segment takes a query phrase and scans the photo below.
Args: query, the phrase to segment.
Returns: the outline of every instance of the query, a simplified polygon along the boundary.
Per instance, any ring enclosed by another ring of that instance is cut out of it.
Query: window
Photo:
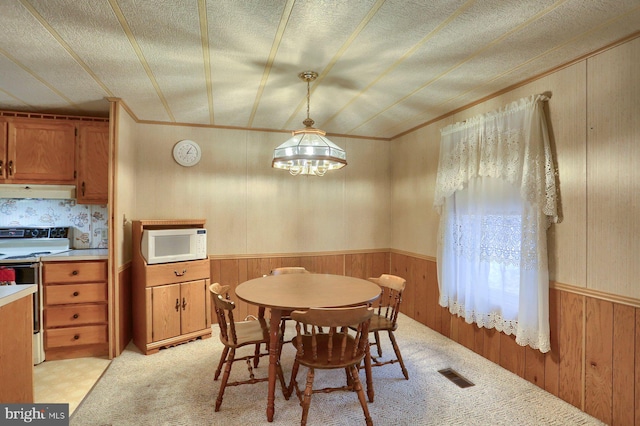
[[[537,95],[513,103],[505,108],[443,129],[434,205],[441,215],[438,255],[438,276],[440,291],[440,304],[469,323],[515,335],[517,343],[547,352],[550,348],[548,316],[548,280],[546,232],[549,222],[557,220],[555,181],[546,128],[539,104],[547,98]]]

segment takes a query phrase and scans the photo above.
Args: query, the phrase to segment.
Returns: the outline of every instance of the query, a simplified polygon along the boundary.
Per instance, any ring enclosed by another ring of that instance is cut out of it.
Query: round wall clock
[[[201,157],[201,149],[199,145],[195,142],[191,140],[182,140],[175,144],[173,151],[173,156],[176,162],[181,165],[187,167],[194,166],[200,161]]]

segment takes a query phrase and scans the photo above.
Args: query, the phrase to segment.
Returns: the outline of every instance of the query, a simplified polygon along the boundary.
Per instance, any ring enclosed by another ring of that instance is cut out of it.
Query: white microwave
[[[186,228],[184,229],[169,229],[143,230],[141,245],[141,251],[144,258],[148,264],[154,264],[203,259],[207,258],[207,238],[206,229],[200,228]]]

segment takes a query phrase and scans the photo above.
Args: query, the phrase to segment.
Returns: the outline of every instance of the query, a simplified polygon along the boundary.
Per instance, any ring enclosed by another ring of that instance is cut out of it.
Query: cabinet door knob
[[[176,303],[175,308],[178,313],[180,306],[179,299],[176,299]]]
[[[74,297],[77,297],[79,294],[78,290],[77,292],[76,290],[73,294]]]
[[[81,185],[81,188],[82,196],[86,195],[85,194],[85,182],[83,181]]]
[[[12,176],[13,174],[13,161],[9,161],[8,166],[8,172],[9,176]]]
[[[174,274],[177,276],[181,276],[186,275],[184,274],[188,271],[185,269],[184,270],[183,268],[182,273],[178,273],[180,272],[174,270]]]
[[[73,318],[76,319],[80,316],[76,313],[76,314],[73,315]]]
[[[186,300],[183,296],[182,302],[182,306],[183,310],[185,310],[187,303],[186,304]]]

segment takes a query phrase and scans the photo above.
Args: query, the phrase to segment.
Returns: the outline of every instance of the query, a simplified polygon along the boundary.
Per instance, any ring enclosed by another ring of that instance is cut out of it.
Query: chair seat
[[[260,343],[269,340],[269,328],[264,319],[260,319],[258,320],[244,321],[235,323],[235,327],[237,340],[237,344],[235,344],[231,341],[227,340],[221,335],[220,338],[223,343],[228,346],[237,348],[246,345]]]
[[[374,314],[371,319],[369,330],[371,332],[389,330],[395,331],[397,328],[397,323],[394,324],[391,320],[381,315]]]
[[[312,335],[304,335],[295,337],[292,342],[297,349],[300,340],[301,338],[304,354],[298,357],[298,362],[303,365],[310,367],[321,369],[329,369],[342,368],[359,363],[363,359],[363,355],[353,357],[355,341],[354,337],[348,336],[346,340],[346,349],[342,360],[339,359],[342,342],[342,335],[333,335],[333,350],[331,362],[329,356],[328,350],[329,344],[329,334],[316,334],[317,351],[317,355],[316,359],[313,358],[312,339]]]

